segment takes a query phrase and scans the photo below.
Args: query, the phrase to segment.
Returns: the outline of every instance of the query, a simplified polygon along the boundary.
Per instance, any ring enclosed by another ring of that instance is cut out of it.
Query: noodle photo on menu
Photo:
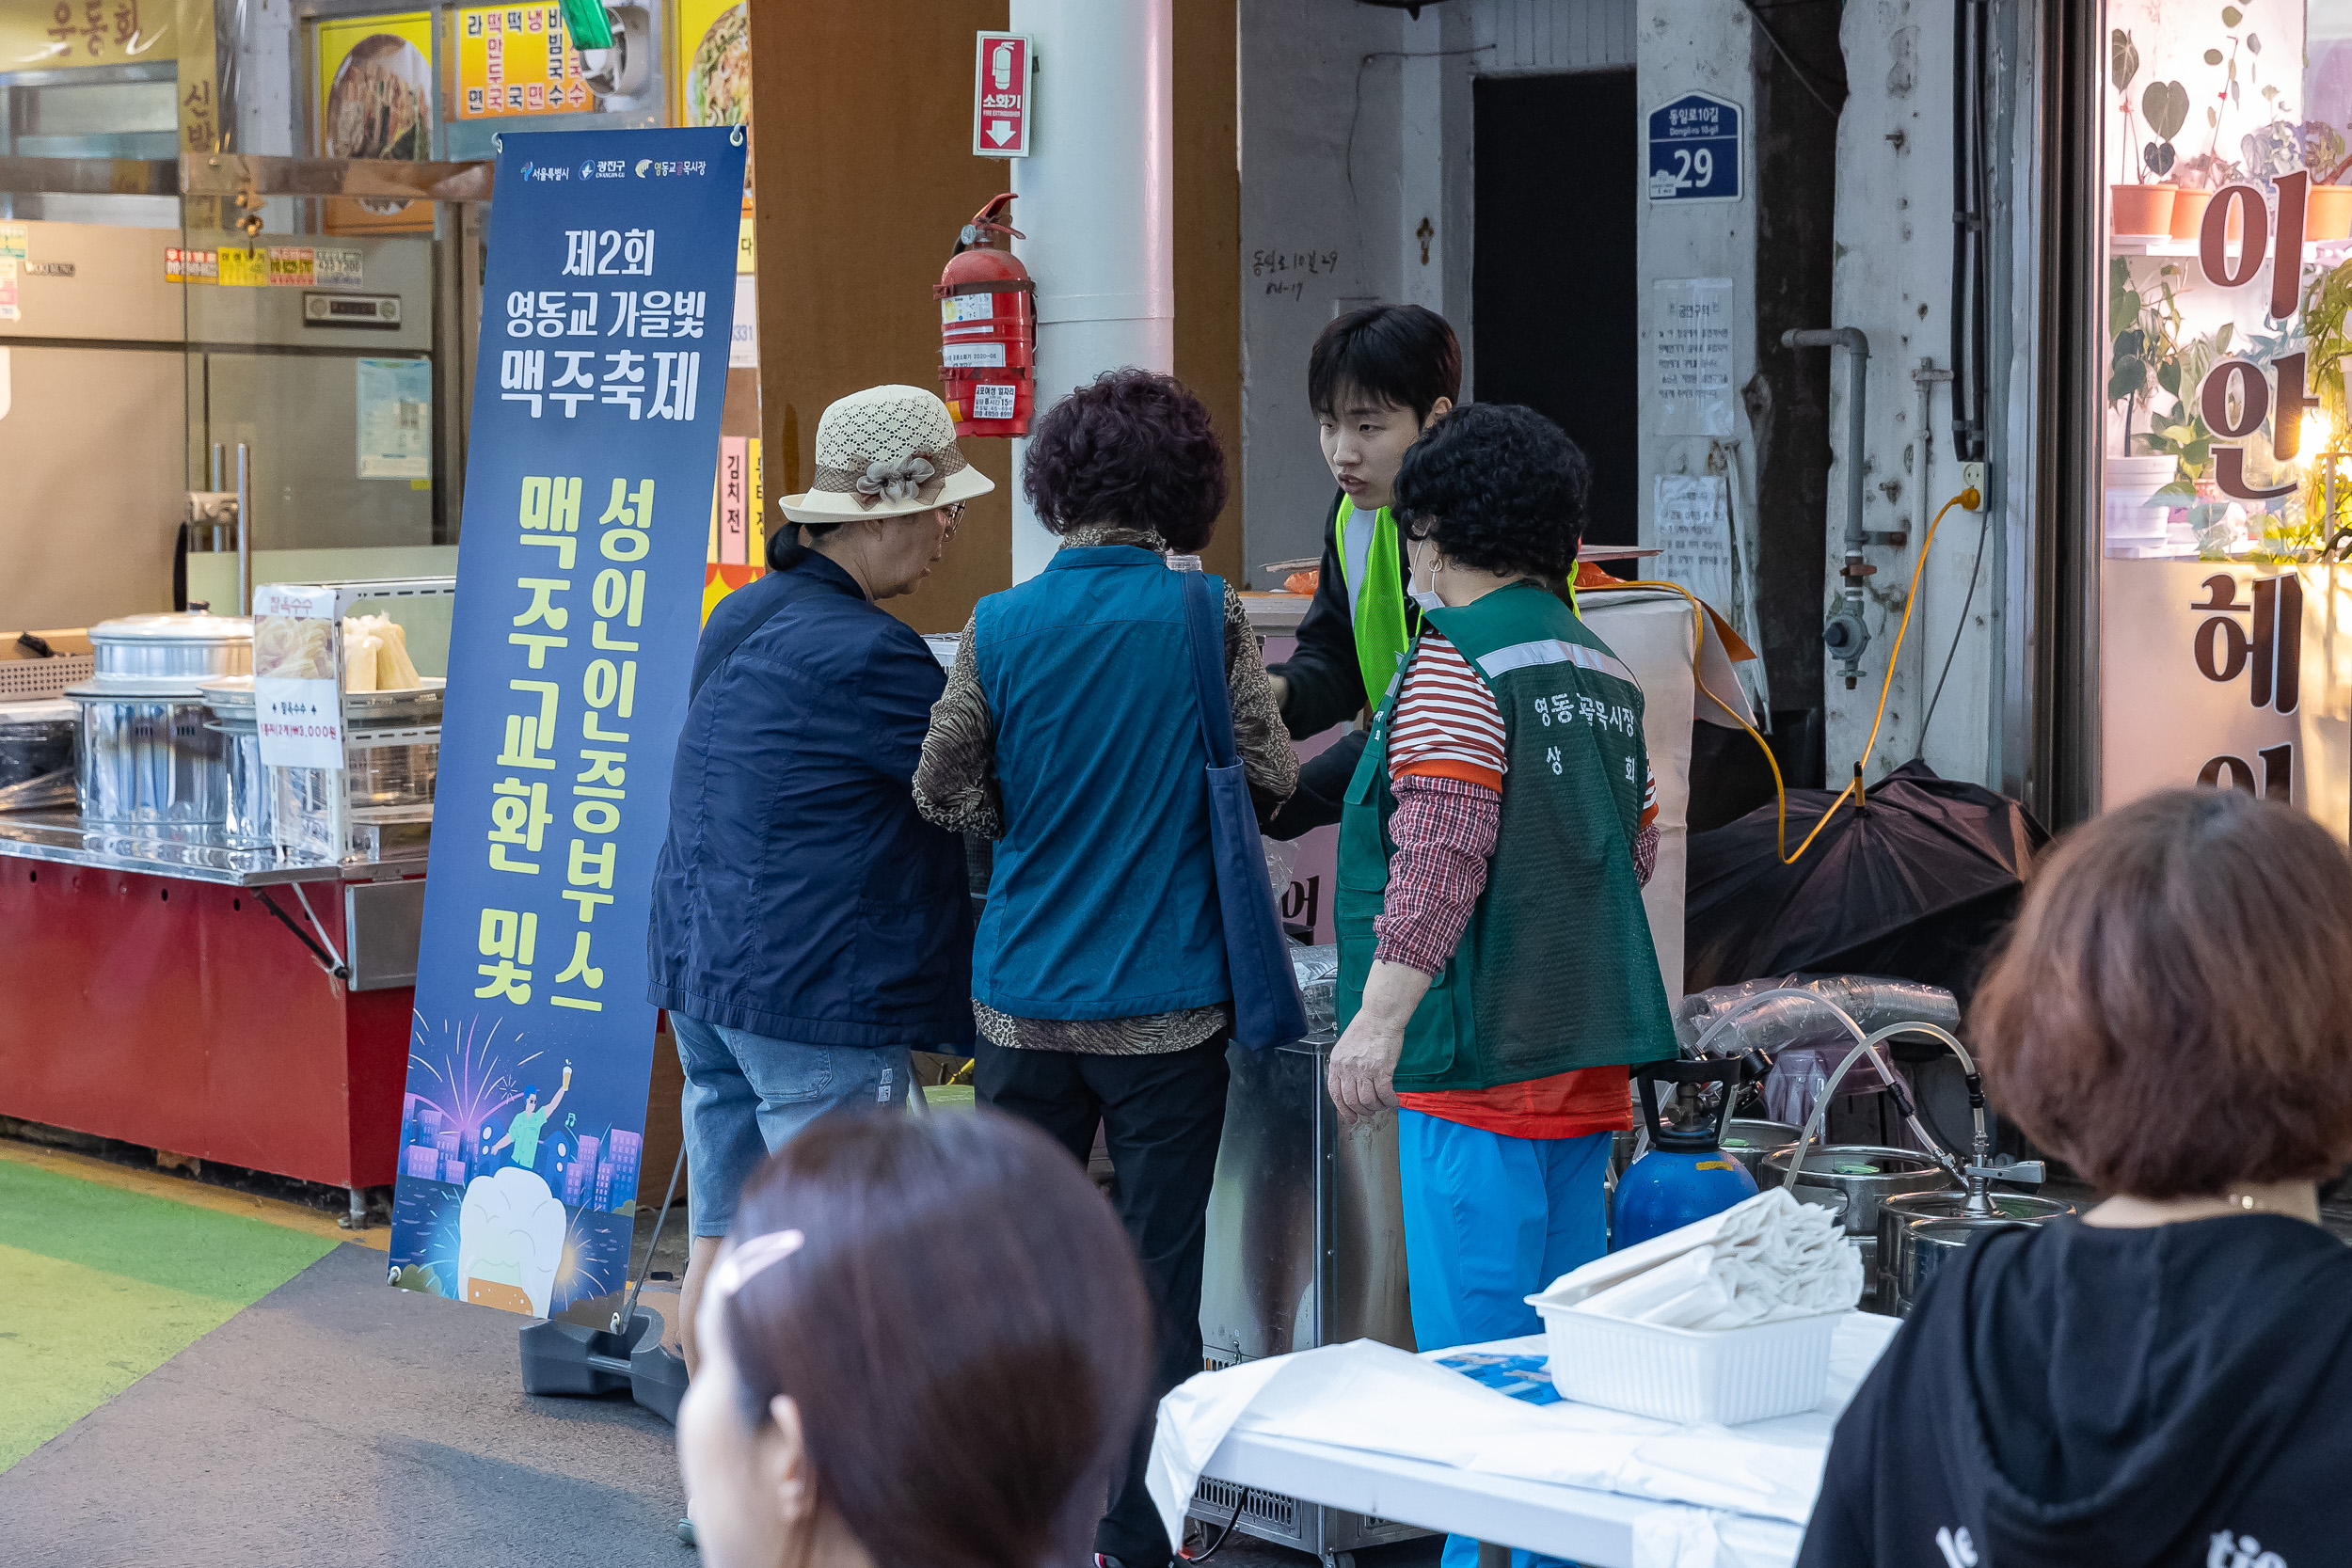
[[[347,55],[327,98],[326,151],[330,157],[414,161],[427,157],[427,61],[410,41],[389,34],[377,34],[364,40]]]

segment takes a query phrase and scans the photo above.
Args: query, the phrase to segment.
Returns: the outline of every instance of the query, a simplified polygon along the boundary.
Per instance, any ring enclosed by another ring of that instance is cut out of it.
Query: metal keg
[[[1877,1275],[1871,1282],[1880,1312],[1904,1317],[1935,1269],[1966,1245],[1969,1239],[1980,1231],[2021,1226],[2035,1227],[2076,1212],[2075,1206],[2062,1200],[2010,1192],[1991,1192],[1985,1195],[1987,1212],[1968,1213],[1969,1192],[1949,1190],[1891,1196],[1881,1200],[1877,1224]]]
[[[1802,1130],[1794,1125],[1763,1119],[1735,1118],[1728,1123],[1720,1144],[1723,1151],[1733,1156],[1762,1184],[1762,1161],[1770,1154],[1787,1149],[1796,1144]]]
[[[1804,1199],[1812,1191],[1827,1189],[1844,1192],[1851,1201],[1844,1219],[1850,1235],[1875,1241],[1880,1201],[1899,1195],[1950,1190],[1959,1195],[1949,1176],[1933,1159],[1916,1151],[1882,1146],[1815,1146],[1807,1155],[1791,1195]],[[1763,1179],[1769,1184],[1786,1181],[1794,1148],[1776,1150],[1765,1158]]]

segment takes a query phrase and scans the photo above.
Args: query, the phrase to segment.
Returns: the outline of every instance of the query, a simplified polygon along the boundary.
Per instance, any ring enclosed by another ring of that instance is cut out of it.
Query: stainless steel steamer
[[[102,623],[88,630],[98,670],[93,681],[64,693],[80,707],[81,740],[75,776],[80,814],[86,822],[114,826],[202,827],[222,824],[227,815],[226,749],[199,689],[205,681],[250,671],[252,625],[246,618],[174,613],[140,615]]]

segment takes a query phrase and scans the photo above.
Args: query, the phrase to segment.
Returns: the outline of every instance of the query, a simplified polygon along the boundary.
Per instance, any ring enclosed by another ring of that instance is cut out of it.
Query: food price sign
[[[1004,158],[1030,156],[1033,120],[1032,47],[1030,38],[1025,34],[982,31],[977,35],[974,149],[975,156]]]
[[[341,694],[341,656],[335,591],[330,588],[278,584],[264,586],[254,594],[254,683],[257,709],[257,734],[262,761],[269,766],[340,770],[345,767]]]
[[[1651,202],[1727,201],[1742,198],[1742,111],[1738,103],[1694,91],[1651,111],[1647,118],[1648,196]]]

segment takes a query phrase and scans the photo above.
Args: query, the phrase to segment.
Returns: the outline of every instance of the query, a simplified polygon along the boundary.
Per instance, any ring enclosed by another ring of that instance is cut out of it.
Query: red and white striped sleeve
[[[1433,627],[1425,627],[1397,702],[1388,744],[1391,779],[1414,776],[1449,778],[1500,791],[1507,765],[1504,723],[1494,695],[1454,645]]]

